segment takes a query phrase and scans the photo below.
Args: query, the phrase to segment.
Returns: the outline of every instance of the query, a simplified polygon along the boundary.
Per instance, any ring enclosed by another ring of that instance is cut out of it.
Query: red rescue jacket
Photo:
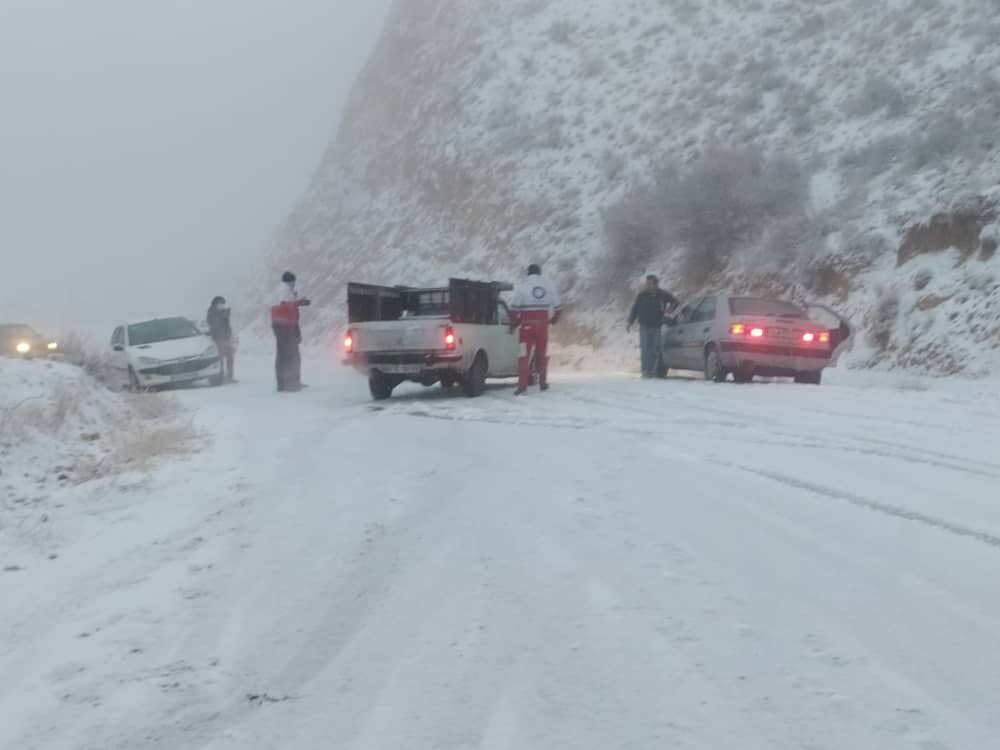
[[[300,319],[299,303],[300,296],[290,283],[282,283],[272,299],[271,312],[271,318],[272,324],[286,326],[298,326]]]

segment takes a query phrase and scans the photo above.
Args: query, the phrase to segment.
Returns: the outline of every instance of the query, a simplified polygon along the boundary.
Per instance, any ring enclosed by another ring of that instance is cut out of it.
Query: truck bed
[[[364,354],[392,352],[406,353],[411,352],[431,352],[444,349],[444,340],[445,332],[449,325],[449,320],[446,316],[405,318],[392,321],[375,321],[351,324],[354,335],[354,353]]]

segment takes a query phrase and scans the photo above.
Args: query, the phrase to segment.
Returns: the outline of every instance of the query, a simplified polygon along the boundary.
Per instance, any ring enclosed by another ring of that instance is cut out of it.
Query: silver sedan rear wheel
[[[706,352],[705,356],[704,371],[705,379],[714,382],[724,382],[728,373],[722,364],[720,355],[717,349],[712,345]]]

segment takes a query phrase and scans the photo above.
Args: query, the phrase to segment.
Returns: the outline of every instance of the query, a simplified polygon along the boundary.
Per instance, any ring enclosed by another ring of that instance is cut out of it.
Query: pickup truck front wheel
[[[397,383],[380,373],[372,373],[369,377],[369,386],[372,397],[376,401],[389,399]]]
[[[485,390],[486,378],[488,370],[488,362],[486,356],[483,352],[478,352],[473,362],[462,381],[463,392],[469,397],[479,397]]]

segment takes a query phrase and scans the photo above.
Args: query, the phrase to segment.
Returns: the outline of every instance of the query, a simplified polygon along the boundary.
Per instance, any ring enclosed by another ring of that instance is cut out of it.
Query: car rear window
[[[785,317],[806,318],[805,310],[794,304],[780,300],[774,300],[758,298],[730,298],[730,310],[733,315],[754,315],[776,317]]]

